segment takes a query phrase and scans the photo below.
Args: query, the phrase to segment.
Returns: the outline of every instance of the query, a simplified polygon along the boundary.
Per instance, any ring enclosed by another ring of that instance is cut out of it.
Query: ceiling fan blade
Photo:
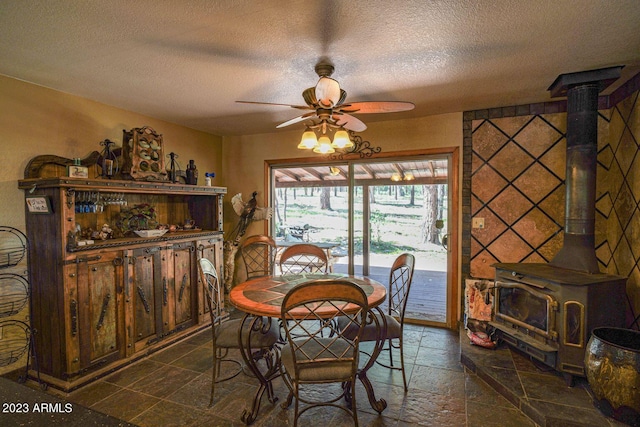
[[[416,106],[410,102],[384,101],[370,101],[368,102],[354,102],[340,105],[335,108],[338,110],[347,113],[367,114],[368,113],[387,113],[413,110]]]
[[[273,103],[267,102],[245,101],[234,101],[237,103],[251,104],[264,105],[277,106],[281,106],[288,107],[296,109],[314,109],[314,108],[308,105],[293,105],[289,104]]]
[[[315,115],[315,110],[314,112],[310,112],[294,118],[280,124],[275,127],[277,128],[282,128],[305,120],[314,115]]]
[[[318,101],[319,105],[324,108],[330,108],[337,104],[340,100],[341,96],[341,90],[338,82],[331,78],[323,76],[319,80],[315,88],[315,96]]]
[[[357,132],[361,132],[366,130],[367,126],[360,120],[355,117],[348,114],[342,113],[334,113],[332,117],[336,122],[336,124],[345,128],[346,129],[351,130]]]

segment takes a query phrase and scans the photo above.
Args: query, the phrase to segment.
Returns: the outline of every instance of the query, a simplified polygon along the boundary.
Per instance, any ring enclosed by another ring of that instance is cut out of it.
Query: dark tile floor
[[[537,424],[543,426],[622,426],[625,425],[601,414],[593,405],[592,393],[585,378],[575,377],[573,386],[569,387],[562,375],[540,363],[533,362],[529,357],[505,344],[501,344],[496,350],[489,350],[471,345],[462,330],[460,335],[461,351],[461,360],[467,371],[474,373],[477,378],[486,382],[505,399],[512,403]],[[501,424],[484,424],[488,425],[503,425]],[[491,416],[489,411],[487,417]]]
[[[582,386],[570,390],[558,383],[558,378],[546,372],[538,372],[527,366],[527,361],[507,349],[493,351],[470,346],[466,338],[457,332],[436,328],[407,325],[405,331],[405,353],[409,379],[409,390],[405,395],[400,374],[375,365],[369,373],[378,396],[388,401],[388,407],[380,415],[370,407],[362,386],[357,389],[360,426],[457,426],[536,426],[535,422],[523,413],[534,409],[543,413],[561,408],[563,413],[575,414],[570,423],[549,422],[535,417],[540,425],[617,425],[593,410],[587,391]],[[240,418],[244,409],[249,408],[257,386],[254,378],[242,374],[229,381],[217,383],[214,406],[208,407],[211,376],[211,361],[210,330],[205,330],[132,365],[62,397],[80,410],[86,408],[115,417],[138,426],[242,426]],[[274,406],[264,397],[255,426],[266,427],[292,425],[293,407],[283,410],[279,403],[286,399],[287,389],[279,377],[273,384],[279,400]],[[339,410],[324,409],[302,416],[301,426],[349,426],[353,423]],[[500,395],[481,378],[514,391]],[[461,346],[463,359],[472,369],[465,368],[461,363]]]

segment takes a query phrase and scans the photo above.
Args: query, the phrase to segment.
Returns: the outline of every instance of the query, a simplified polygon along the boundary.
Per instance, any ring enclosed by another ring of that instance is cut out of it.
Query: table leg
[[[251,346],[250,334],[261,333],[266,333],[270,329],[273,319],[253,316],[247,313],[243,319],[239,334],[240,351],[247,366],[258,380],[260,384],[252,403],[252,407],[250,411],[245,409],[241,418],[243,422],[247,425],[251,424],[256,419],[264,392],[266,391],[270,403],[275,404],[278,399],[273,392],[272,380],[280,375],[280,356],[279,349],[274,345],[271,349],[253,349]],[[266,369],[260,369],[258,363],[262,359],[266,365]],[[248,334],[243,334],[246,328],[250,328]]]
[[[387,402],[383,399],[376,399],[375,392],[371,383],[367,376],[367,372],[373,365],[384,346],[387,326],[384,314],[381,309],[378,307],[370,311],[371,322],[375,322],[376,328],[378,332],[374,348],[366,365],[360,369],[357,375],[366,390],[368,399],[372,408],[380,414],[387,406]],[[373,310],[377,310],[380,316],[376,316]]]

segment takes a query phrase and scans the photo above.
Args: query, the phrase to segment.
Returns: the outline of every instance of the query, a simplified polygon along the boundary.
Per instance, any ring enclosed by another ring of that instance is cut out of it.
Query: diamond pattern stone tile
[[[473,151],[486,161],[501,147],[507,142],[508,137],[489,121],[485,121],[473,132]]]
[[[540,117],[536,117],[530,121],[525,128],[512,139],[535,157],[539,157],[554,144],[558,141],[563,138],[563,134],[549,125],[547,122]]]
[[[559,179],[537,163],[526,170],[519,178],[515,180],[514,185],[528,197],[536,203],[543,199],[545,197],[562,183]]]
[[[563,138],[552,146],[545,154],[540,157],[540,162],[544,165],[561,180],[565,180],[566,170],[566,139]]]
[[[513,187],[511,185],[494,198],[491,204],[491,208],[506,224],[511,225],[529,210],[533,207],[532,203]]]
[[[566,137],[566,113],[551,113],[510,117],[491,117],[473,121],[472,151],[471,204],[472,216],[485,218],[485,229],[471,229],[472,250],[471,269],[475,277],[493,277],[493,269],[487,266],[494,262],[549,262],[562,247],[565,209]],[[602,268],[613,274],[636,274],[636,279],[630,277],[630,288],[640,289],[640,123],[640,91],[636,91],[611,109],[598,111],[598,153],[596,217],[596,253]],[[633,298],[635,308],[640,312],[640,291]],[[506,229],[508,223],[513,229]]]
[[[566,114],[544,114],[540,116],[551,126],[559,132],[566,135]]]
[[[604,241],[602,245],[597,245],[596,252],[597,259],[605,266],[609,266],[613,257],[613,252],[610,246],[608,241]]]
[[[485,165],[474,174],[472,178],[472,186],[471,191],[476,197],[485,203],[489,201],[507,185],[507,181],[498,174],[490,167]]]
[[[510,137],[512,137],[518,133],[532,120],[532,116],[523,116],[519,117],[510,117],[494,119],[492,121],[497,127],[501,129],[504,133]]]
[[[564,233],[561,232],[548,241],[542,246],[537,249],[537,251],[547,262],[552,260],[555,255],[559,252],[562,246]]]
[[[604,168],[605,170],[609,170],[614,159],[614,155],[613,150],[610,144],[607,144],[599,150],[597,158],[598,160],[598,166]]]
[[[620,239],[622,239],[623,233],[622,227],[618,218],[618,213],[614,210],[611,214],[607,223],[606,233],[608,244],[615,250],[619,243]]]
[[[564,184],[557,188],[551,193],[547,195],[545,199],[538,203],[538,207],[544,211],[549,217],[554,219],[556,223],[562,226],[564,225],[565,209],[565,187]]]
[[[473,153],[472,156],[472,173],[476,173],[478,169],[484,165],[485,161],[478,156],[477,154]]]
[[[547,262],[547,259],[543,258],[539,253],[535,252],[523,260],[524,263],[543,263]]]
[[[637,156],[638,150],[638,146],[630,131],[627,128],[623,133],[615,156],[620,166],[621,170],[624,175],[626,176],[633,161]]]
[[[503,260],[505,259],[514,260],[511,262],[520,262],[526,258],[531,252],[531,247],[521,238],[512,231],[509,230],[503,234],[500,239],[493,242],[488,248],[489,251],[499,259]]]
[[[611,194],[608,192],[601,195],[596,201],[596,211],[606,218],[609,217],[613,208],[613,202],[611,198]]]
[[[495,275],[495,270],[491,265],[499,261],[490,253],[486,250],[482,250],[477,256],[472,259],[470,266],[470,273],[472,277],[481,278],[493,278]]]
[[[627,123],[633,120],[632,117],[633,111],[637,106],[637,102],[638,96],[640,92],[636,92],[635,94],[627,98],[621,102],[616,106],[620,113],[622,119]]]
[[[534,160],[534,159],[521,148],[513,142],[509,142],[503,147],[489,160],[489,164],[498,172],[510,181],[514,179],[524,171]]]
[[[620,112],[619,108],[620,104],[619,103],[612,113],[610,122],[609,123],[609,134],[608,143],[612,148],[614,152],[616,151],[620,140],[625,129],[625,122]]]
[[[636,244],[640,241],[640,210],[636,207],[626,230],[625,231],[625,236],[629,242],[631,242],[633,246],[631,248],[632,253],[635,260],[640,259],[640,245]],[[636,243],[634,246],[633,243]]]
[[[606,118],[599,114],[598,119],[598,126],[597,141],[597,145],[598,149],[609,143],[610,123],[609,119]]]
[[[610,169],[605,177],[606,183],[603,184],[608,187],[608,191],[612,194],[612,198],[615,200],[623,185],[625,180],[620,168],[619,164],[616,159],[612,164]]]
[[[637,153],[627,176],[627,181],[629,185],[630,190],[636,202],[640,202],[640,157]]]
[[[473,258],[477,256],[483,249],[484,251],[484,246],[479,243],[474,236],[471,240],[471,257]]]
[[[537,209],[534,209],[512,226],[512,229],[518,233],[523,238],[532,246],[536,249],[555,234],[562,229],[556,224],[546,215],[541,210]]]
[[[633,197],[629,187],[625,181],[615,200],[614,205],[616,211],[621,222],[622,228],[625,229],[630,220],[634,210],[636,209],[637,205]]]
[[[484,207],[484,203],[478,199],[475,195],[471,195],[471,215],[473,216],[477,216],[477,212]]]
[[[625,238],[621,239],[614,252],[614,259],[618,273],[623,276],[628,276],[631,272],[634,267],[635,263],[629,242]]]
[[[507,227],[502,219],[490,210],[486,208],[481,210],[474,216],[484,218],[484,223],[485,227],[482,229],[474,229],[474,238],[480,243],[485,246],[497,238],[507,229]]]

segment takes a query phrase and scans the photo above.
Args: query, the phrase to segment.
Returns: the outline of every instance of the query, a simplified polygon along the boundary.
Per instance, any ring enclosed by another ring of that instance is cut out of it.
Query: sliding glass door
[[[390,267],[397,256],[405,252],[412,253],[416,258],[416,266],[406,316],[419,323],[451,324],[447,308],[451,296],[448,270],[450,263],[448,245],[450,224],[449,173],[451,158],[445,155],[408,158],[352,161],[341,164],[327,163],[296,165],[271,165],[271,195],[275,211],[272,223],[274,235],[283,246],[295,242],[309,242],[323,245],[331,253],[334,272],[367,276],[384,283],[388,283]]]

